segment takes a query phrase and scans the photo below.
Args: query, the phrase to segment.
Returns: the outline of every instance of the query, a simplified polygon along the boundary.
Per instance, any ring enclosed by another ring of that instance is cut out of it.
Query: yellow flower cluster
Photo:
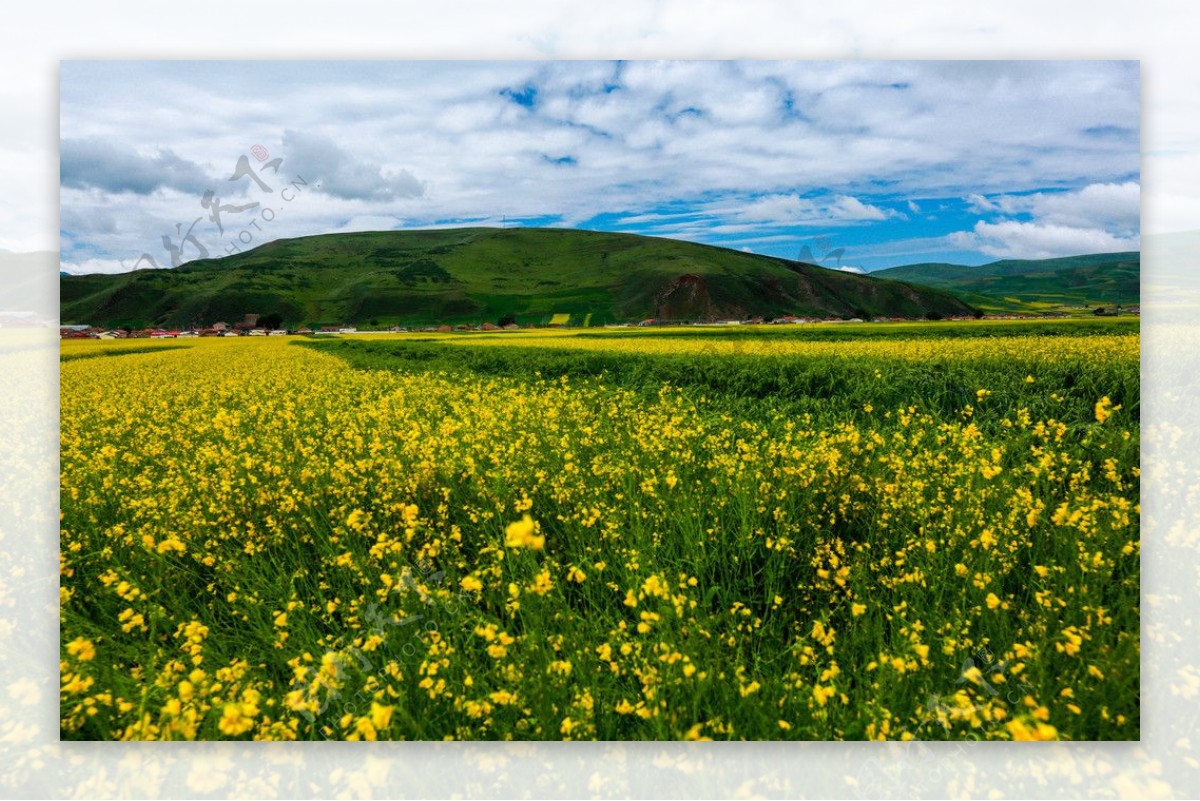
[[[1019,356],[1024,359],[1053,360],[1080,356],[1100,362],[1107,360],[1126,361],[1139,359],[1139,336],[1126,334],[1038,337],[1014,335],[956,339],[926,337],[905,339],[902,328],[896,337],[880,341],[875,339],[836,341],[785,336],[724,338],[703,331],[692,336],[667,336],[634,335],[619,337],[604,337],[567,332],[484,335],[477,337],[443,337],[444,344],[462,347],[531,347],[605,352],[681,356],[700,354],[719,356],[752,357],[819,358],[831,356],[848,359],[883,356],[905,361],[926,362],[950,358],[956,361],[972,361]],[[993,393],[991,388],[976,389],[977,401],[982,402]]]
[[[1104,388],[1106,365],[1136,360],[1136,337],[1107,335],[1021,343],[1026,359],[1055,359],[1064,347],[1095,363],[1095,419],[1067,422],[1006,403],[997,375],[1007,343],[986,339],[866,343],[900,362],[961,356],[971,413],[946,416],[919,402],[864,412],[862,398],[845,397],[845,417],[793,414],[786,405],[665,386],[649,390],[592,380],[529,379],[421,370],[355,370],[334,356],[274,338],[217,340],[139,354],[108,343],[82,343],[104,356],[62,362],[61,727],[65,739],[626,739],[847,738],[1121,739],[1138,737],[1138,440],[1130,399]],[[567,350],[717,352],[753,360],[724,340],[528,336]],[[862,343],[796,341],[771,345],[784,360],[837,348],[852,360]],[[1014,380],[1048,396],[1063,388],[1026,383],[1027,362]]]
[[[521,520],[509,524],[506,529],[505,543],[507,547],[515,549],[526,548],[534,550],[542,550],[545,543],[545,537],[538,533],[539,528],[537,523],[526,513]]]

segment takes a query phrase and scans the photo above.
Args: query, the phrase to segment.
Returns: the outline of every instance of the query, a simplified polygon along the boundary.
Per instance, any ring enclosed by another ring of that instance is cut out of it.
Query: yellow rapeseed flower
[[[231,736],[237,736],[250,730],[254,724],[253,718],[249,713],[250,705],[239,703],[226,703],[223,708],[223,712],[218,724],[220,731]]]
[[[544,546],[544,536],[538,533],[538,524],[526,513],[521,520],[509,524],[506,529],[505,543],[507,547],[515,549],[526,548],[533,550],[542,550]]]
[[[370,718],[372,723],[376,729],[381,730],[388,728],[390,723],[394,707],[382,705],[372,701],[370,712]]]
[[[530,591],[538,595],[545,595],[554,587],[553,580],[548,569],[544,569],[535,576],[534,583],[529,587]]]
[[[75,656],[82,661],[88,661],[93,659],[95,655],[95,647],[89,640],[82,638],[76,638],[67,644],[67,650],[68,654]]]
[[[1104,423],[1111,417],[1114,412],[1121,409],[1120,405],[1113,405],[1111,399],[1107,396],[1105,396],[1095,403],[1094,412],[1095,418],[1098,423]]]
[[[1039,721],[1028,722],[1020,718],[1015,718],[1005,725],[1013,740],[1022,741],[1045,741],[1058,739],[1058,732],[1055,727],[1046,723]]]

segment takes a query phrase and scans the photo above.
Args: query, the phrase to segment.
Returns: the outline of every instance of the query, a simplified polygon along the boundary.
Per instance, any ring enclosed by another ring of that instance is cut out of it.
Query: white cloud
[[[344,223],[337,226],[334,230],[341,233],[352,232],[386,231],[404,227],[404,221],[399,217],[388,215],[365,214],[352,217]]]
[[[1033,219],[1000,219],[994,222],[979,220],[972,231],[957,232],[946,237],[949,244],[1000,258],[1034,259],[1095,253],[1137,250],[1140,246],[1140,186],[1136,181],[1091,183],[1077,190],[989,196],[970,194],[965,198],[969,209],[977,213],[1006,217],[1025,216]]]
[[[144,154],[121,146],[117,143],[95,137],[81,139],[63,138],[60,147],[60,181],[63,186],[78,188],[96,188],[116,193],[129,192],[145,195],[161,188],[169,187],[187,191],[202,192],[210,185],[211,177],[201,165],[180,157],[169,148],[160,148],[153,152]]]
[[[803,200],[796,195],[784,195],[780,194],[760,198],[736,210],[730,210],[739,218],[747,221],[781,223],[795,222],[815,213],[816,207],[812,201]]]
[[[934,62],[495,62],[121,62],[65,63],[62,72],[62,137],[103,141],[120,151],[165,148],[188,164],[215,165],[222,180],[253,143],[284,157],[283,170],[322,185],[303,214],[293,212],[271,230],[293,236],[332,230],[348,219],[403,218],[410,227],[460,219],[549,217],[568,225],[613,212],[645,220],[641,232],[696,238],[719,231],[744,236],[738,244],[797,225],[847,226],[906,219],[891,203],[917,215],[919,206],[903,197],[1002,196],[1053,185],[1107,184],[1139,170],[1136,132],[1088,139],[1081,131],[1104,126],[1115,131],[1138,116],[1138,72],[1123,62],[1007,62],[938,64]],[[195,219],[198,195],[171,191],[130,198],[111,192],[99,198],[71,190],[62,197],[63,219],[89,218],[72,204],[103,205],[118,222],[116,231],[70,230],[80,260],[140,251],[179,221]],[[1096,213],[1121,201],[1098,192],[1077,202]],[[513,101],[530,87],[537,89],[532,107]],[[669,201],[674,219],[651,221]],[[1046,207],[1066,224],[1071,209]],[[142,181],[160,180],[154,169]]]
[[[1002,195],[990,198],[977,194],[968,195],[966,199],[971,210],[977,213],[998,213],[1009,216],[1025,214],[1032,216],[1036,221],[1051,225],[1080,228],[1100,227],[1128,237],[1140,231],[1140,185],[1133,181],[1119,183],[1091,183],[1078,190],[1058,192],[1041,192],[1019,195]]]
[[[987,213],[999,211],[1000,207],[997,202],[992,201],[980,194],[970,194],[965,199],[968,205],[969,210],[975,213]]]
[[[385,171],[381,166],[346,150],[328,136],[285,130],[283,134],[283,145],[290,162],[324,192],[339,198],[388,201],[398,198],[420,197],[425,191],[424,185],[407,169]]]
[[[865,271],[861,267],[848,265],[845,265],[835,268],[839,271],[851,273],[856,274],[865,274]]]
[[[902,216],[898,212],[883,209],[877,206],[865,204],[856,198],[843,195],[839,195],[831,208],[833,219],[841,221],[859,221],[880,220]]]
[[[865,203],[854,197],[846,195],[837,195],[830,198],[809,199],[793,194],[777,194],[762,197],[742,207],[729,210],[733,217],[742,221],[784,224],[812,224],[816,223],[837,224],[878,221],[901,216],[897,212]]]
[[[1055,193],[1039,193],[1033,196],[1031,212],[1035,218],[1050,224],[1081,227],[1095,226],[1118,232],[1126,237],[1140,231],[1140,185],[1136,182],[1119,183],[1095,183],[1075,192]]]
[[[972,231],[951,234],[946,240],[952,245],[966,250],[976,250],[996,258],[1039,259],[1086,254],[1137,250],[1140,245],[1140,236],[1116,236],[1100,228],[1084,228],[1050,224],[1013,221],[1009,220],[996,223],[978,221]]]

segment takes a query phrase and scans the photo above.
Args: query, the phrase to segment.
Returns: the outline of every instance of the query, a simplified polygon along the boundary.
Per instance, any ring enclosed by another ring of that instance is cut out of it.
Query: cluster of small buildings
[[[712,321],[700,322],[648,319],[635,324],[640,327],[667,326],[685,326],[706,327],[774,324],[802,324],[848,322],[865,322],[862,318],[843,319],[839,318],[804,318],[789,315],[772,319],[768,321],[761,317],[753,317],[745,319],[723,319]],[[628,327],[629,324],[608,324],[606,327]],[[884,318],[875,318],[879,320]]]
[[[846,318],[837,317],[813,318],[786,315],[768,320],[762,317],[754,317],[743,319],[724,319],[700,322],[654,319],[647,319],[632,325],[642,327],[665,326],[690,326],[703,327],[771,324],[775,325],[802,324],[860,323],[867,322],[912,322],[917,318],[894,317],[874,317],[869,320],[860,317]],[[950,321],[964,321],[977,319],[973,316],[951,316],[943,319]],[[604,325],[608,328],[617,328],[630,327],[630,323],[613,323]],[[1038,315],[1043,317],[1048,315]]]
[[[354,325],[326,325],[315,328],[303,327],[296,329],[276,329],[260,327],[256,322],[245,321],[231,325],[224,322],[218,322],[208,326],[176,329],[156,327],[143,329],[107,328],[85,325],[63,325],[59,326],[61,339],[110,339],[149,338],[153,339],[207,337],[314,335],[376,333],[372,331],[361,332]],[[488,322],[473,326],[464,324],[429,326],[417,328],[393,326],[377,333],[396,333],[412,331],[446,333],[457,331],[487,331],[518,330],[522,327],[512,322],[503,326]],[[248,314],[248,318],[257,316]]]
[[[146,338],[155,339],[204,337],[265,336],[278,336],[293,333],[284,329],[244,328],[239,324],[231,325],[221,322],[205,328],[168,329],[164,328],[129,329],[120,328],[108,329],[87,325],[68,325],[60,326],[60,338],[65,339],[127,339]],[[298,331],[294,333],[312,333],[311,331]]]
[[[303,327],[293,330],[265,327],[259,324],[259,315],[249,314],[240,322],[232,324],[218,322],[207,326],[179,329],[158,327],[134,330],[123,328],[109,329],[87,325],[60,325],[61,339],[113,339],[140,338],[163,339],[167,338],[351,334],[372,332],[361,332],[353,325],[326,325],[315,328]],[[652,318],[635,323],[608,323],[605,328],[672,326],[686,326],[707,327],[717,326],[858,323],[867,322],[862,318],[814,318],[787,315],[767,320],[760,316],[743,319],[723,319],[701,322],[656,319]],[[504,325],[488,322],[476,325],[460,324],[452,326],[447,324],[418,327],[393,326],[377,332],[399,333],[412,331],[434,333],[481,331],[519,330],[523,327],[511,321]],[[983,319],[996,320],[1023,319],[1039,319],[1070,316],[1060,313],[986,315]],[[894,317],[874,317],[870,322],[912,322],[912,318]],[[1121,308],[1122,312],[1135,315],[1141,310],[1134,306]],[[964,316],[950,316],[947,320],[970,320],[976,318]],[[1108,310],[1096,309],[1098,315]],[[564,327],[560,323],[550,327]]]
[[[61,339],[122,339],[149,338],[154,339],[229,336],[278,336],[293,333],[281,328],[269,328],[259,324],[260,314],[246,314],[242,321],[231,325],[225,322],[218,322],[204,327],[170,328],[155,327],[142,329],[120,328],[105,328],[88,325],[60,325],[60,335]]]
[[[521,326],[515,323],[508,323],[502,326],[491,322],[485,322],[477,325],[459,324],[453,326],[446,324],[411,328],[399,326],[394,326],[386,330],[391,333],[404,332],[444,333],[474,331],[483,331],[520,330]]]

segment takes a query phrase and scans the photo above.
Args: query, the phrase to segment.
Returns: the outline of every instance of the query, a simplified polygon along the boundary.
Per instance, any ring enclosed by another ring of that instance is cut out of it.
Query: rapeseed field
[[[1136,328],[1075,332],[1066,324],[1055,336],[896,336],[822,341],[799,332],[747,338],[546,334],[199,340],[145,352],[125,343],[64,342],[61,370],[61,735],[66,739],[606,739],[853,739],[1124,740],[1139,738],[1139,507],[1138,336]]]

